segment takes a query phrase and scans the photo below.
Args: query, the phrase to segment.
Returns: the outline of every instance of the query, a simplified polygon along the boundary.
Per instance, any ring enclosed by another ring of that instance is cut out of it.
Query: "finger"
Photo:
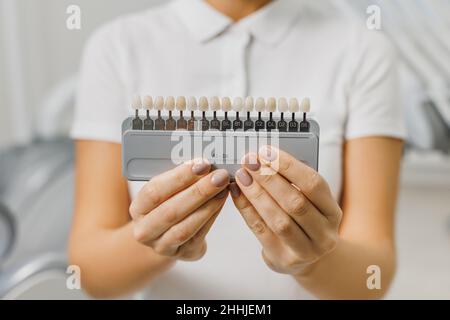
[[[217,211],[201,228],[191,239],[180,247],[178,251],[178,255],[180,259],[187,260],[197,259],[202,256],[203,256],[206,251],[206,243],[205,239],[211,228],[218,216],[222,209],[225,202],[225,200]],[[228,190],[227,195],[228,197]]]
[[[272,231],[267,225],[250,202],[240,190],[238,185],[235,183],[230,184],[230,190],[233,201],[236,207],[240,213],[247,225],[254,234],[263,247],[265,247],[268,251],[274,248],[279,240]]]
[[[170,197],[196,182],[210,172],[211,166],[206,160],[198,159],[185,163],[173,169],[156,176],[146,183],[132,203],[129,210],[133,219],[138,219],[147,214]]]
[[[272,168],[259,164],[256,154],[248,154],[244,159],[244,166],[255,181],[265,189],[285,212],[305,231],[309,238],[316,242],[323,240],[323,231],[328,226],[329,222],[307,198],[297,189],[283,177],[275,172]]]
[[[242,168],[236,172],[236,180],[238,185],[245,196],[253,206],[266,224],[276,236],[293,246],[306,250],[311,248],[311,243],[309,239],[302,229],[286,214],[272,198],[258,183],[253,180],[252,176],[248,173],[246,169]]]
[[[213,216],[218,212],[225,202],[228,191],[225,189],[213,199],[207,202],[179,223],[171,227],[159,238],[152,242],[152,246],[157,253],[164,255],[174,255],[179,247],[191,240],[208,222],[212,216]]]
[[[260,149],[259,154],[261,161],[271,167],[277,172],[300,189],[303,194],[316,206],[319,211],[329,219],[336,219],[340,214],[340,208],[332,195],[329,187],[327,183],[319,173],[289,154],[272,146],[265,146]]]
[[[158,238],[172,226],[178,223],[191,213],[195,211],[202,205],[211,199],[228,186],[229,182],[229,175],[226,170],[222,169],[215,171],[204,177],[186,189],[176,194],[156,208],[149,214],[143,217],[135,227],[135,236],[140,242],[148,243]]]

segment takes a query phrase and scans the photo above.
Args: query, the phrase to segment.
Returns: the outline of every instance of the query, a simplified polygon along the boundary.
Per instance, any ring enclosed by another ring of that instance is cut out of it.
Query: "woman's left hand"
[[[236,174],[237,183],[230,186],[231,192],[234,202],[247,224],[263,246],[262,254],[265,262],[273,270],[277,272],[294,275],[301,275],[312,264],[331,251],[336,247],[339,238],[338,231],[342,215],[342,211],[332,195],[328,184],[317,172],[285,152],[278,150],[273,147],[263,147],[258,154],[248,154],[243,161],[243,167]]]

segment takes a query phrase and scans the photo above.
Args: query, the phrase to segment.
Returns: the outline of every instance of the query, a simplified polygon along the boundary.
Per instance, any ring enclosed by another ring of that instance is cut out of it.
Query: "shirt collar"
[[[218,36],[226,31],[230,27],[247,30],[253,36],[258,40],[269,45],[275,45],[280,42],[290,29],[299,14],[302,1],[296,0],[275,0],[254,13],[235,23],[229,18],[216,10],[203,0],[178,0],[174,2],[174,6],[179,17],[182,20],[196,40],[200,42],[206,42]]]

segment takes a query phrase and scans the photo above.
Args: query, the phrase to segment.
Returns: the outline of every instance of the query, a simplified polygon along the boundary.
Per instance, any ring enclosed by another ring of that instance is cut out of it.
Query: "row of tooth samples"
[[[170,96],[165,99],[161,96],[154,99],[150,96],[145,96],[142,100],[140,96],[135,96],[131,105],[136,113],[131,125],[134,130],[187,130],[192,131],[200,129],[204,131],[211,130],[242,130],[246,131],[251,130],[259,131],[264,130],[270,131],[275,130],[282,132],[309,132],[310,124],[307,119],[307,114],[310,110],[310,101],[307,97],[299,103],[298,99],[292,97],[289,101],[285,98],[276,99],[272,97],[267,99],[249,97],[245,98],[237,97],[232,101],[229,97],[213,97],[209,99],[202,97],[198,100],[194,97],[185,98],[181,96],[176,98]],[[157,118],[153,120],[150,116],[151,109],[157,110]],[[224,115],[222,122],[217,118],[217,111],[223,111]],[[277,123],[273,118],[273,113],[278,110],[280,117]],[[258,113],[257,121],[253,121],[250,114],[255,111]],[[139,113],[142,108],[147,112],[143,121]],[[229,118],[229,112],[235,112],[235,117],[233,123]],[[291,113],[291,119],[288,123],[284,117],[287,112]],[[295,115],[300,112],[304,115],[299,123]],[[243,122],[240,117],[241,112],[246,112],[246,118]],[[263,113],[269,113],[268,121],[263,120]],[[189,118],[185,120],[184,115],[186,110],[190,112]],[[167,120],[162,117],[162,111],[168,112]],[[178,111],[178,119],[173,118],[173,111]],[[201,112],[201,117],[198,121],[196,115],[197,110]],[[212,112],[212,120],[208,119],[207,112]]]

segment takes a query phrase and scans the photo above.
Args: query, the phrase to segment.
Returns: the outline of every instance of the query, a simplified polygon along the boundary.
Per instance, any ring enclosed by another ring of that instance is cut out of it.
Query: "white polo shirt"
[[[178,0],[147,11],[119,18],[98,30],[88,43],[83,59],[77,105],[72,133],[72,138],[121,142],[121,122],[132,113],[130,106],[131,97],[136,93],[166,96],[215,96],[310,97],[312,102],[312,116],[321,124],[319,171],[327,180],[337,200],[341,192],[343,144],[346,140],[370,136],[404,137],[405,132],[397,76],[396,52],[384,36],[377,31],[368,31],[363,24],[324,14],[311,8],[306,0],[277,0],[236,24],[201,0]],[[188,299],[244,298],[249,299],[294,299],[307,298],[308,294],[289,276],[275,273],[266,266],[261,257],[261,247],[229,199],[208,236],[208,252],[199,262],[182,262],[150,284],[144,296],[154,299],[177,298]],[[129,186],[132,198],[143,184],[131,182]]]

